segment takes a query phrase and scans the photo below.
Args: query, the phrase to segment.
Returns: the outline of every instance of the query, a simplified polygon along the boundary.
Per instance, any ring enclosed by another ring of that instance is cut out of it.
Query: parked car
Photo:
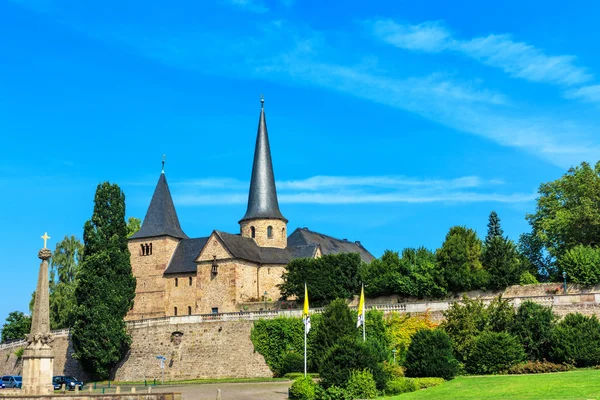
[[[4,389],[5,387],[5,385],[1,380],[0,378],[0,389]]]
[[[1,381],[5,388],[14,388],[21,389],[22,385],[22,377],[20,376],[8,375],[6,376],[2,376]]]
[[[53,382],[54,390],[61,390],[63,383],[66,389],[71,390],[75,390],[76,385],[81,391],[83,388],[83,382],[77,380],[77,378],[70,376],[53,376]]]

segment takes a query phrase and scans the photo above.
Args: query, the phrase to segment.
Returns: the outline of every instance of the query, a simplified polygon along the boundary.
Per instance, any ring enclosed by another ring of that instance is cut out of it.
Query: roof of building
[[[183,239],[179,242],[167,268],[164,273],[167,274],[194,273],[196,272],[196,265],[195,260],[209,238],[204,236],[203,238]]]
[[[262,104],[260,114],[254,157],[248,200],[248,204],[246,213],[240,222],[252,219],[277,219],[287,221],[280,212],[278,202],[273,169],[265,114],[264,109],[264,100],[261,99]]]
[[[160,176],[140,230],[130,237],[132,239],[163,236],[169,236],[181,239],[187,239],[188,237],[181,228],[165,175],[163,170]]]
[[[288,247],[294,247],[312,244],[318,244],[320,247],[323,255],[343,253],[359,253],[363,261],[370,262],[375,258],[370,252],[363,247],[359,241],[352,242],[345,239],[338,239],[327,235],[312,231],[307,228],[297,228],[288,238]]]

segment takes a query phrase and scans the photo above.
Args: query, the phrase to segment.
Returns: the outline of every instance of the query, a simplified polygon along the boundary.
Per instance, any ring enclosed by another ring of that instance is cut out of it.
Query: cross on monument
[[[47,247],[47,240],[51,238],[47,234],[47,232],[45,232],[43,236],[40,237],[44,240],[44,249],[48,248]]]

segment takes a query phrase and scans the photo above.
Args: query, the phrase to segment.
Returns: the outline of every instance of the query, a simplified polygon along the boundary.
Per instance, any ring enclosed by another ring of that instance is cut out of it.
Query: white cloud
[[[508,35],[504,34],[483,36],[465,40],[453,37],[451,33],[439,22],[426,22],[414,25],[397,23],[391,20],[379,20],[369,23],[375,36],[386,42],[399,48],[429,52],[453,51],[459,52],[484,64],[493,67],[502,69],[511,76],[533,81],[569,85],[574,85],[584,83],[591,80],[592,76],[583,68],[575,65],[575,57],[570,55],[549,56],[539,49],[526,43],[515,41]]]
[[[586,101],[600,104],[600,85],[589,85],[591,86],[586,86],[571,90],[566,93],[566,97],[573,98],[582,99]]]
[[[280,203],[297,204],[355,204],[378,203],[461,203],[484,202],[516,203],[529,202],[535,198],[535,194],[524,194],[520,193],[504,194],[489,191],[488,187],[502,185],[502,180],[484,180],[475,176],[470,176],[452,179],[420,179],[405,177],[383,176],[315,176],[306,179],[277,182]],[[183,205],[243,204],[247,202],[248,183],[232,178],[209,178],[211,179],[180,182],[174,185],[182,194],[176,197],[177,203]],[[197,188],[211,188],[211,195],[204,194],[204,190],[196,193]]]

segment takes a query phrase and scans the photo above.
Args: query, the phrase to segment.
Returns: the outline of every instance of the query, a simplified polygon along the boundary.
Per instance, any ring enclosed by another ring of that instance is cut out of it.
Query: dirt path
[[[182,400],[215,400],[217,395],[217,389],[221,389],[222,393],[222,400],[283,400],[287,399],[288,389],[291,383],[288,381],[280,381],[276,382],[226,383],[187,385],[165,387],[154,391],[157,392],[178,392],[182,393]]]

